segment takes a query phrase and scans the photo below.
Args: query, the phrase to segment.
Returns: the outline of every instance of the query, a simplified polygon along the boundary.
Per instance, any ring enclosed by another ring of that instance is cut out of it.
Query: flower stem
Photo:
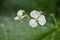
[[[54,14],[53,16],[52,16],[55,23],[55,28],[57,28],[57,22]]]

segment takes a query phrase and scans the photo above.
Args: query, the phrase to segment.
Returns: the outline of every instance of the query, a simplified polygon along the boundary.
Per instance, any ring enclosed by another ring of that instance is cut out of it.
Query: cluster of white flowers
[[[29,21],[29,25],[32,27],[37,27],[38,23],[41,25],[44,25],[46,22],[45,16],[40,13],[43,13],[35,10],[34,9],[31,13],[30,11],[30,15],[32,19]],[[27,15],[23,15],[24,11],[25,10],[20,10],[17,12],[17,16],[13,19],[17,20],[22,19]]]
[[[46,22],[45,16],[44,15],[40,15],[42,14],[38,11],[34,10],[31,12],[30,11],[30,16],[33,18],[29,21],[29,25],[32,27],[36,27],[38,25],[37,22],[41,25],[44,25]]]

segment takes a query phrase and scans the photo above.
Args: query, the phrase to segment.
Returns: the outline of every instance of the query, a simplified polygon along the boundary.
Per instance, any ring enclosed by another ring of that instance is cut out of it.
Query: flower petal
[[[15,18],[14,16],[14,20],[18,20],[20,19],[16,16]]]
[[[23,10],[18,10],[17,15],[18,16],[22,16],[23,14]]]
[[[45,16],[43,15],[42,15],[38,18],[38,22],[40,25],[44,25],[46,22]]]
[[[30,11],[30,16],[33,18],[39,17],[40,15],[40,13],[38,11],[34,10],[31,12]]]
[[[36,21],[33,19],[32,18],[29,22],[29,25],[32,27],[36,27],[38,25]]]
[[[23,15],[23,17],[22,15],[20,19],[23,19],[26,15]]]

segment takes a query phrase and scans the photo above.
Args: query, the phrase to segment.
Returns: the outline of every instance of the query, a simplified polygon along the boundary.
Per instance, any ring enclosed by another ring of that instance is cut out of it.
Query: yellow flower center
[[[37,17],[33,20],[38,21],[38,17]]]

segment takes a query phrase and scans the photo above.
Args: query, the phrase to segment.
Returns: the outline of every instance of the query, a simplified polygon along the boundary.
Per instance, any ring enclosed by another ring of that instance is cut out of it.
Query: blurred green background
[[[0,0],[0,40],[60,40],[60,0]],[[30,13],[28,12],[31,12],[33,10],[39,10],[40,12],[40,10],[44,12],[43,14],[46,16],[46,21],[47,21],[45,25],[44,26],[38,25],[38,27],[34,28],[30,27],[27,20],[25,20],[15,21],[14,18],[15,17],[18,10],[21,10],[19,9],[25,10],[28,16]],[[51,14],[54,14],[56,16],[51,16]]]

